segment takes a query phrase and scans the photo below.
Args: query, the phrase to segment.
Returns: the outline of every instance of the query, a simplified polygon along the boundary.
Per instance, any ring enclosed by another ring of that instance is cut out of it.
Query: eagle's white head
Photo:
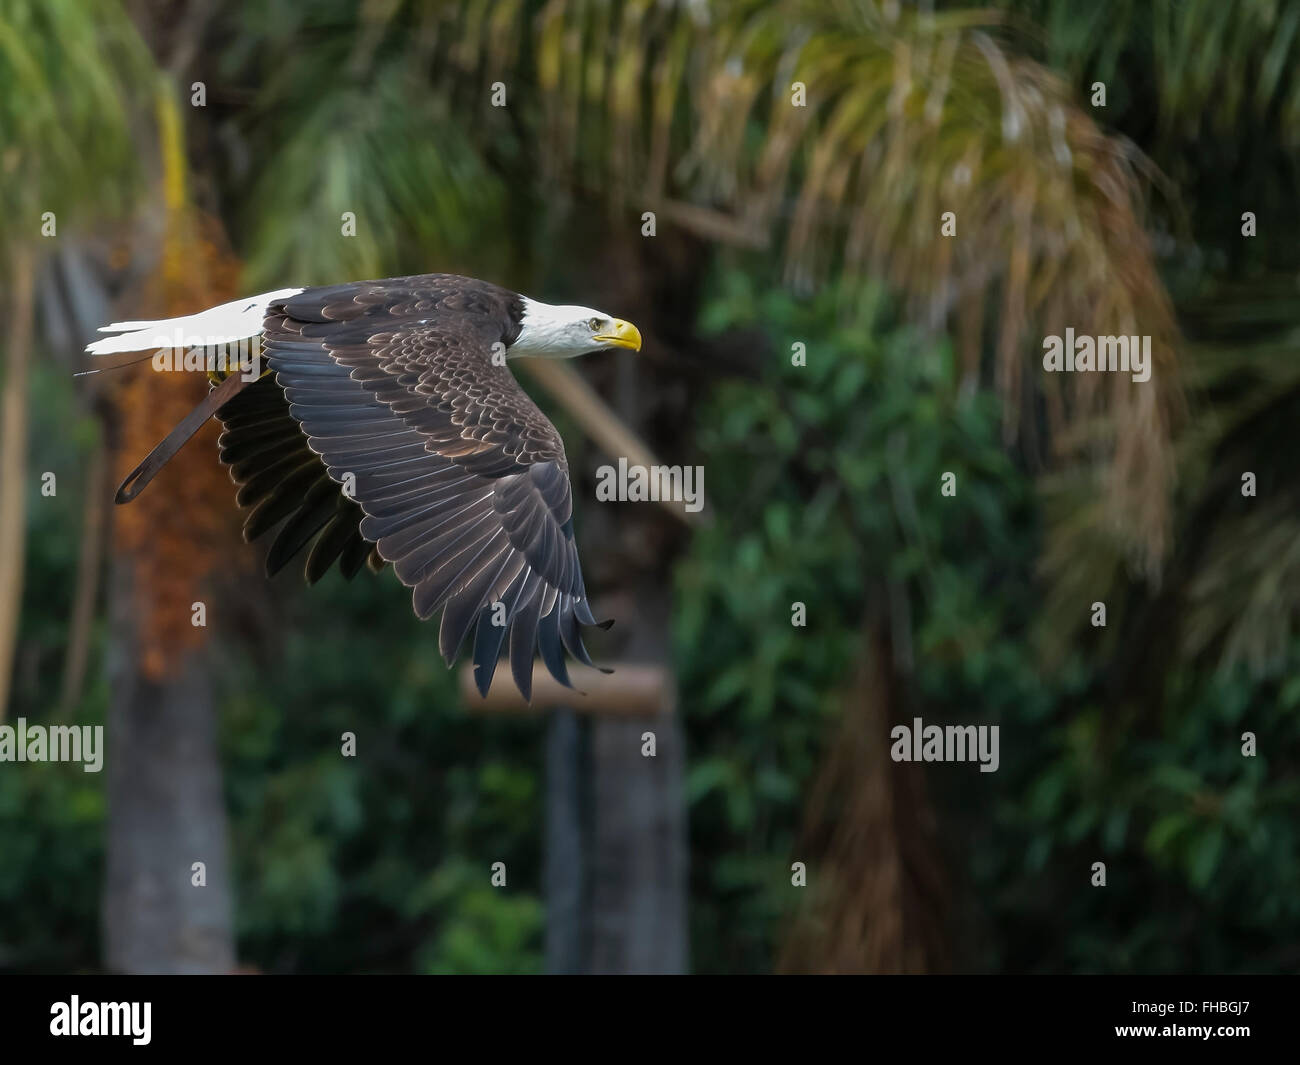
[[[591,308],[572,305],[550,305],[523,297],[524,311],[519,337],[507,348],[506,357],[525,356],[552,358],[569,358],[612,348],[624,348],[639,352],[641,345],[641,335],[635,325]]]

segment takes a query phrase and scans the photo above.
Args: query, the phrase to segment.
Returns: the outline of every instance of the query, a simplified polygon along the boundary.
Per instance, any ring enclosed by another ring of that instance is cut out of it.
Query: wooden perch
[[[525,703],[507,668],[499,668],[485,697],[480,697],[474,682],[474,666],[468,663],[460,669],[459,680],[462,697],[467,708],[475,713],[533,713],[560,706],[584,713],[618,716],[646,716],[672,712],[671,677],[663,666],[627,663],[615,664],[613,673],[606,674],[570,663],[570,674],[575,690],[562,686],[540,666],[535,669],[531,704]]]
[[[756,218],[744,217],[686,202],[669,200],[660,202],[658,210],[663,217],[705,239],[746,249],[761,251],[769,249],[771,244],[771,227]]]
[[[611,457],[625,456],[629,465],[640,465],[649,468],[662,464],[640,438],[628,428],[576,371],[559,360],[531,358],[523,358],[518,362],[574,419],[594,442]],[[660,500],[660,504],[686,525],[694,526],[700,515],[686,510],[684,501]]]

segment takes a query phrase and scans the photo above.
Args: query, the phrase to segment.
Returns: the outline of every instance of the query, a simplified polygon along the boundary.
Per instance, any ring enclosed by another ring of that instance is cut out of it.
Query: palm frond
[[[1162,556],[1168,534],[1173,432],[1182,409],[1176,355],[1179,337],[1143,224],[1152,167],[1131,144],[1105,135],[1055,74],[1001,46],[999,16],[985,10],[890,16],[874,4],[739,1],[720,5],[590,4],[551,0],[538,16],[534,44],[544,135],[539,144],[547,170],[572,183],[602,181],[603,191],[626,210],[655,210],[672,223],[690,226],[705,217],[705,236],[782,252],[789,281],[806,288],[834,274],[887,278],[908,297],[914,314],[935,326],[958,323],[967,367],[977,365],[984,320],[996,321],[994,384],[1003,397],[1009,438],[1041,401],[1060,461],[1103,462],[1107,519],[1125,530],[1128,546],[1150,567]],[[1041,338],[1068,328],[1085,335],[1151,335],[1155,362],[1151,382],[1140,384],[1114,374],[1046,380],[1035,370]],[[953,212],[958,235],[941,235],[942,215]],[[805,86],[807,107],[795,106],[795,82]]]
[[[0,231],[0,250],[18,240],[35,247],[41,236],[42,214],[53,211],[60,233],[80,215],[100,218],[125,212],[141,184],[140,146],[151,143],[147,121],[157,89],[152,61],[124,11],[116,2],[89,7],[74,0],[13,0],[0,8],[0,201],[4,201],[10,222]]]

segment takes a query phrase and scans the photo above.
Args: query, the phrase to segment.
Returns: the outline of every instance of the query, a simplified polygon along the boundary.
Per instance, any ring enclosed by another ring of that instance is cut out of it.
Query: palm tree
[[[1223,132],[1245,111],[1292,150],[1297,102],[1295,18],[1277,5],[1251,2],[1234,22],[1217,3],[1115,5],[1103,21],[1085,0],[1026,0],[989,7],[763,0],[693,3],[463,0],[433,8],[407,0],[361,7],[339,1],[297,10],[272,24],[231,21],[243,51],[207,82],[244,155],[258,161],[257,180],[210,154],[207,165],[234,197],[254,285],[421,271],[431,262],[530,286],[539,265],[564,266],[548,248],[582,246],[605,276],[667,273],[675,315],[689,319],[703,251],[757,263],[779,256],[787,282],[802,290],[839,276],[848,316],[860,283],[888,280],[923,326],[954,334],[969,388],[989,387],[1002,399],[1006,440],[1046,470],[1048,619],[1077,618],[1080,582],[1100,587],[1159,575],[1186,517],[1175,509],[1174,465],[1181,451],[1216,463],[1218,491],[1234,445],[1273,424],[1250,415],[1285,410],[1287,392],[1271,376],[1240,408],[1240,420],[1180,437],[1185,373],[1202,389],[1204,350],[1185,348],[1148,234],[1152,219],[1182,238],[1183,206],[1154,164],[1105,122],[1158,147],[1191,135],[1200,116]],[[1150,334],[1156,360],[1150,385],[1039,373],[1040,339],[1070,327],[1083,334]],[[1223,561],[1191,591],[1215,616],[1198,622],[1187,646],[1242,646],[1234,619],[1249,618],[1258,648],[1269,616],[1240,607],[1224,589],[1248,587],[1230,528],[1208,540]],[[1142,137],[1142,108],[1123,107],[1119,63],[1144,48],[1156,73],[1158,137]],[[636,400],[653,369],[635,368],[607,380],[636,429],[651,431]],[[653,325],[684,370],[700,343],[665,314]],[[889,709],[846,702],[849,735],[876,734]],[[898,957],[847,944],[837,964],[898,966]],[[864,623],[863,647],[886,646],[897,619]],[[1249,99],[1241,100],[1233,63],[1261,71]],[[226,15],[193,9],[202,31],[218,39]],[[1145,625],[1166,616],[1178,582],[1168,580]],[[1111,83],[1107,110],[1092,104],[1087,89],[1098,78]],[[943,954],[937,944],[906,964],[924,969]],[[656,241],[638,240],[646,211],[655,213]],[[840,764],[827,766],[827,789],[846,782]],[[255,94],[230,88],[232,63]],[[357,236],[340,240],[339,223],[350,212]],[[894,825],[893,854],[902,853],[908,829]],[[637,253],[610,254],[611,236]],[[193,49],[196,72],[213,51]],[[552,383],[563,406],[571,385]],[[653,605],[664,592],[638,589]]]
[[[0,190],[11,220],[0,236],[0,276],[6,280],[7,337],[3,399],[0,408],[0,720],[8,704],[21,601],[27,494],[28,372],[33,338],[36,280],[47,254],[76,233],[77,224],[121,215],[141,189],[133,136],[138,118],[151,93],[149,59],[124,12],[112,5],[91,17],[83,6],[69,0],[16,0],[0,12],[0,118],[4,147],[0,159]]]
[[[152,290],[178,310],[206,296],[212,270],[196,270],[215,243],[195,218],[187,199],[179,114],[144,42],[121,6],[43,2],[9,4],[0,18],[0,85],[4,85],[5,146],[0,176],[15,222],[0,238],[9,279],[10,338],[4,396],[3,511],[0,526],[0,708],[10,672],[20,590],[23,514],[26,491],[26,372],[32,329],[34,282],[45,254],[76,236],[78,224],[92,218],[101,225],[129,217],[156,180],[155,143],[163,149],[162,211],[134,218],[138,228],[123,243],[150,259],[159,220],[164,234],[162,264]],[[142,508],[117,525],[109,606],[117,652],[110,656],[113,694],[107,728],[108,855],[104,909],[105,961],[110,968],[132,971],[229,969],[234,962],[225,864],[225,819],[215,752],[215,724],[209,680],[191,652],[186,669],[177,670],[176,654],[205,633],[189,624],[196,583],[207,569],[191,527],[178,551],[167,551],[179,523],[203,523],[202,500],[177,511]],[[153,416],[127,420],[125,433],[148,436],[187,399],[159,375],[136,370],[125,386],[133,409]],[[185,481],[192,491],[213,496],[225,487],[207,462]],[[196,856],[208,864],[208,889],[196,892],[187,882]],[[92,553],[80,580],[92,589],[100,578],[100,560]],[[217,265],[217,285],[234,283],[228,251]],[[106,439],[122,435],[110,416],[102,427]]]
[[[1134,612],[1137,631],[1118,634],[1120,645],[1158,649],[1188,664],[1213,649],[1225,664],[1243,662],[1264,673],[1296,631],[1300,591],[1294,582],[1295,498],[1285,456],[1285,426],[1296,413],[1295,342],[1299,313],[1292,280],[1299,265],[1293,205],[1284,194],[1300,156],[1300,11],[1292,5],[1250,2],[1231,6],[1200,0],[1182,4],[1116,3],[1103,8],[1074,0],[1022,0],[1006,6],[1042,28],[1035,46],[1080,87],[1102,82],[1114,88],[1107,114],[1117,128],[1145,142],[1169,187],[1202,189],[1203,203],[1172,194],[1157,217],[1177,312],[1188,336],[1185,367],[1189,407],[1202,412],[1178,446],[1183,502],[1175,519],[1177,551],[1159,587],[1141,595],[1142,609]],[[1049,648],[1057,652],[1078,633],[1078,589],[1118,589],[1126,583],[1123,560],[1092,528],[1056,521],[1043,562],[1050,595],[1041,626]],[[1050,484],[1049,506],[1063,516],[1084,505],[1092,486],[1068,476]],[[1124,90],[1136,70],[1150,71],[1149,95],[1138,97]],[[1257,476],[1257,503],[1243,503],[1241,477],[1247,471]],[[1144,666],[1131,658],[1124,667],[1156,674],[1148,657]],[[1201,150],[1207,136],[1217,144],[1212,156]],[[1237,76],[1242,69],[1257,72],[1248,82]]]
[[[498,242],[475,246],[476,234],[510,232],[515,274],[525,280],[563,219],[609,218],[601,232],[634,246],[645,212],[654,212],[660,263],[673,262],[680,288],[688,291],[698,274],[680,267],[712,246],[758,259],[780,254],[788,282],[805,289],[830,276],[891,281],[920,322],[956,333],[970,386],[989,385],[1003,398],[1007,438],[1059,469],[1079,471],[1104,505],[1089,508],[1093,530],[1121,530],[1115,550],[1153,573],[1166,553],[1171,519],[1174,431],[1182,407],[1177,332],[1144,225],[1152,168],[1131,144],[1105,134],[1068,85],[1014,47],[1014,29],[991,11],[902,12],[899,5],[743,0],[712,4],[464,2],[435,9],[403,2],[361,8],[329,3],[276,25],[248,53],[254,65],[285,55],[243,127],[263,164],[262,179],[247,206],[250,227],[262,234],[250,259],[259,277],[376,274],[436,260],[466,266],[502,259]],[[1151,388],[1037,374],[1037,338],[1066,328],[1097,335],[1139,333],[1153,336],[1157,362]],[[353,209],[369,238],[340,243],[321,221]],[[690,366],[690,337],[663,320],[651,328],[676,340],[678,365]],[[604,274],[636,272],[635,259],[603,256]],[[894,965],[889,956],[860,954],[843,946],[862,965]],[[652,605],[663,593],[641,588],[635,601]],[[908,967],[937,964],[937,948]],[[286,47],[296,39],[312,40],[310,51]],[[854,287],[842,287],[851,314]]]
[[[1162,558],[1168,533],[1173,429],[1181,405],[1176,366],[1177,332],[1142,221],[1152,168],[1130,143],[1106,136],[1066,83],[1004,43],[1014,34],[995,11],[900,12],[899,5],[740,0],[711,4],[466,2],[433,10],[402,2],[362,10],[329,4],[269,29],[266,53],[306,37],[315,47],[266,86],[251,134],[269,152],[250,212],[264,235],[252,262],[266,277],[377,265],[371,240],[320,247],[321,227],[305,220],[361,207],[374,238],[404,229],[394,219],[419,219],[420,230],[388,243],[402,260],[413,246],[474,265],[471,235],[505,209],[527,229],[530,203],[590,195],[632,220],[651,209],[660,223],[715,244],[784,254],[788,280],[805,287],[832,273],[893,281],[923,321],[957,330],[971,380],[976,381],[989,312],[996,315],[991,383],[1005,399],[1009,438],[1022,428],[1059,462],[1103,463],[1107,519],[1120,518],[1128,551],[1151,568]],[[1159,363],[1152,389],[1096,388],[1086,381],[1034,385],[1024,343],[1070,326],[1081,332],[1151,334]],[[430,72],[450,104],[409,104]],[[1053,434],[1038,441],[1034,404],[1042,405]],[[343,70],[344,88],[333,94],[314,91]],[[945,213],[955,215],[956,238],[943,235]],[[505,107],[490,105],[495,84],[505,89]],[[481,260],[499,263],[501,248],[493,243]]]

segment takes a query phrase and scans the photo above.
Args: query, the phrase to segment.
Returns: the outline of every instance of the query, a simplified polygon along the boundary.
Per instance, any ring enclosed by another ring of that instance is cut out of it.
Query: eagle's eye
[[[594,317],[588,320],[588,324],[591,330],[596,333],[600,327],[600,319]]]

